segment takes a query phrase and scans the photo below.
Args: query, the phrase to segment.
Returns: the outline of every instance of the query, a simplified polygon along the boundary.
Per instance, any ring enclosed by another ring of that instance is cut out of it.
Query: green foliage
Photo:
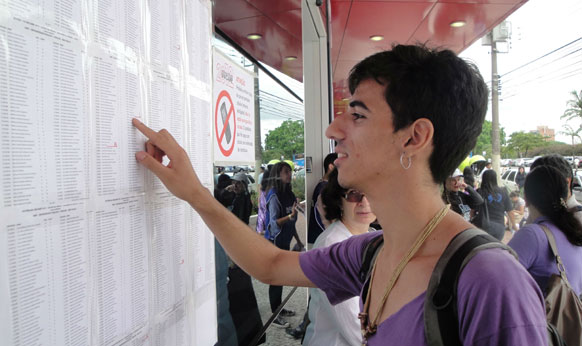
[[[265,149],[262,156],[263,162],[267,162],[273,159],[280,159],[282,155],[286,159],[292,159],[293,154],[304,153],[304,122],[301,120],[294,121],[290,120],[286,120],[276,129],[269,131],[265,140]]]
[[[292,190],[296,197],[301,201],[305,200],[305,178],[306,177],[303,176],[299,177],[294,177],[292,180]]]
[[[530,151],[530,157],[541,155],[552,154],[558,154],[564,156],[582,156],[582,144],[572,145],[567,144],[558,142],[551,142],[547,146],[535,148]]]
[[[251,215],[255,215],[258,214],[259,198],[259,193],[258,195],[257,191],[251,190],[250,192],[250,196],[252,204],[252,210]]]
[[[549,143],[545,141],[543,136],[538,133],[526,133],[522,131],[520,132],[516,132],[511,134],[508,142],[507,143],[508,150],[510,150],[517,154],[517,155],[513,157],[528,157],[528,151],[531,156],[531,150],[535,148],[546,147]]]
[[[492,121],[485,120],[482,127],[482,131],[478,138],[474,149],[473,150],[473,154],[477,155],[481,155],[484,150],[487,154],[487,156],[490,156],[492,152]],[[503,126],[500,129],[500,143],[503,147],[506,143],[506,136]]]
[[[582,132],[582,127],[578,127],[577,129],[572,128],[569,124],[564,124],[563,127],[564,131],[559,131],[563,134],[571,137],[571,144],[574,145],[575,143],[575,138],[581,139],[580,134],[581,130]]]
[[[279,160],[283,155],[284,157],[284,151],[281,149],[275,149],[271,150],[266,150],[262,152],[262,160],[265,164],[274,159],[275,159]]]
[[[569,93],[573,96],[571,100],[567,101],[568,108],[566,109],[560,119],[565,119],[568,121],[574,119],[578,119],[582,122],[582,89],[579,93],[574,90]]]

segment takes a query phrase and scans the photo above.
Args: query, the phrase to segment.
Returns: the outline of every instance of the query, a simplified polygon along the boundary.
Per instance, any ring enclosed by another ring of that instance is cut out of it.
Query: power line
[[[531,84],[540,84],[550,82],[558,81],[570,78],[582,72],[581,66],[582,64],[582,54],[579,54],[576,60],[572,60],[571,64],[556,67],[549,71],[544,71],[543,73],[539,70],[533,71],[529,74],[525,74],[517,78],[514,78],[508,81],[503,81],[502,87],[504,92],[509,91],[511,92],[518,89]]]
[[[562,49],[566,47],[571,46],[570,45],[582,40],[582,36],[564,45],[545,54],[539,57],[520,66],[500,76],[502,77],[507,75],[533,63],[534,62],[539,60]]]
[[[266,96],[266,97],[270,97],[275,98],[282,101],[299,106],[299,107],[303,107],[303,104],[301,103],[295,102],[291,100],[278,96],[263,90],[259,90],[261,91],[259,93]]]
[[[563,66],[569,61],[573,61],[575,65],[575,63],[579,62],[582,57],[582,41],[579,47],[571,47],[570,46],[571,50],[563,53],[565,54],[539,66],[531,66],[520,74],[514,76],[507,79],[502,79],[503,83],[507,84],[512,82],[517,79],[518,79],[527,74],[534,73],[540,74],[545,71],[541,69],[548,66],[548,65],[555,69],[556,68],[568,68],[568,65]],[[561,67],[558,63],[562,63]],[[580,54],[573,55],[577,53]]]

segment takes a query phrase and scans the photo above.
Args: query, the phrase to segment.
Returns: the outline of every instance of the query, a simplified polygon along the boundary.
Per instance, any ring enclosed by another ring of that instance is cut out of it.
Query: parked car
[[[507,188],[508,192],[517,191],[519,191],[519,187],[515,181],[516,175],[517,177],[518,168],[511,168],[504,172],[501,176],[501,181],[503,185]],[[528,173],[529,171],[529,166],[525,168],[525,172]]]
[[[525,165],[525,160],[529,158],[518,158],[513,160],[513,166],[518,166],[516,167],[523,166]]]

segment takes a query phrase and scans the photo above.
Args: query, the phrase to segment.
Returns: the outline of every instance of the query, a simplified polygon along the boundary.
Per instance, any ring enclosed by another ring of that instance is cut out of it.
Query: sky
[[[294,120],[304,120],[304,114],[303,104],[282,87],[264,72],[259,71],[259,84],[261,103],[261,136],[263,145],[266,136],[268,132],[280,126],[282,122],[289,119]],[[303,83],[300,82],[274,69],[264,65],[272,73],[293,91],[298,96],[303,100],[304,94]]]
[[[582,0],[530,0],[506,19],[511,25],[511,38],[509,42],[498,44],[498,50],[506,52],[497,54],[498,73],[501,77],[501,91],[499,111],[500,123],[508,137],[512,132],[535,130],[537,125],[546,125],[555,130],[557,140],[571,144],[571,138],[561,133],[564,124],[568,124],[573,128],[577,128],[582,124],[582,120],[568,122],[559,118],[567,107],[566,102],[573,97],[569,94],[573,90],[582,91]],[[474,61],[479,68],[486,82],[490,85],[491,77],[491,63],[490,46],[482,46],[480,39],[459,56]],[[491,110],[486,119],[491,120]]]

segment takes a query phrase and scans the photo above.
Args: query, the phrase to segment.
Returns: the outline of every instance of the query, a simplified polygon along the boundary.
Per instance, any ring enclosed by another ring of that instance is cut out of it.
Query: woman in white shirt
[[[360,310],[359,305],[359,297],[354,297],[336,305],[332,306],[322,289],[310,288],[309,317],[310,323],[306,330],[303,345],[362,345],[360,322],[357,316]],[[323,233],[319,235],[313,248],[324,248],[344,240],[354,235],[365,233],[370,230],[369,225],[376,219],[365,196],[356,190],[344,190],[337,181],[337,170],[330,175],[329,182],[323,190],[321,195],[321,199],[325,212],[325,217],[332,223]]]

